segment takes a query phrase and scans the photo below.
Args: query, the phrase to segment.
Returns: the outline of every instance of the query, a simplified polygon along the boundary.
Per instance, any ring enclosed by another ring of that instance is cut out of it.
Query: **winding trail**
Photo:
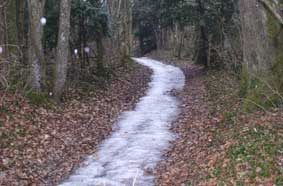
[[[152,69],[153,71],[152,80],[147,95],[140,100],[133,111],[125,112],[121,115],[115,126],[115,132],[107,139],[102,143],[96,155],[89,157],[81,168],[80,168],[68,179],[59,186],[128,186],[132,185],[139,186],[154,186],[154,177],[146,172],[151,172],[155,167],[157,163],[161,158],[163,152],[168,146],[170,141],[174,139],[174,135],[170,130],[170,126],[172,122],[178,114],[179,101],[174,97],[170,95],[170,91],[183,88],[185,82],[185,78],[183,72],[179,68],[163,64],[157,61],[147,58],[134,58],[135,61]]]

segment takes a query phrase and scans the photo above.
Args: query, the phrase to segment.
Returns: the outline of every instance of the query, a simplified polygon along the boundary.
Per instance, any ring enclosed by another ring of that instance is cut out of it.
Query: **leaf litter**
[[[259,109],[251,112],[245,112],[242,107],[243,101],[239,99],[240,83],[238,77],[223,71],[204,71],[201,67],[188,63],[188,60],[181,60],[171,57],[165,52],[151,53],[150,57],[181,67],[186,76],[186,83],[184,90],[176,93],[183,103],[182,108],[182,112],[171,129],[176,133],[178,137],[175,141],[171,143],[171,147],[164,155],[164,159],[159,163],[158,167],[155,171],[155,184],[158,186],[192,186],[247,185],[256,186],[260,185],[273,186],[278,186],[283,185],[283,158],[282,154],[283,142],[282,138],[283,134],[283,112],[282,108],[270,108],[265,112]]]
[[[143,66],[134,64],[133,67],[125,68],[120,68],[115,71],[116,76],[106,88],[96,87],[96,89],[86,94],[84,89],[79,87],[69,87],[67,91],[64,104],[60,107],[54,106],[50,108],[30,104],[28,100],[19,94],[5,94],[1,92],[2,101],[0,107],[0,186],[27,186],[56,185],[65,178],[84,161],[85,156],[96,153],[98,144],[111,134],[112,130],[112,125],[123,111],[132,109],[135,104],[145,93],[147,89],[151,71]]]

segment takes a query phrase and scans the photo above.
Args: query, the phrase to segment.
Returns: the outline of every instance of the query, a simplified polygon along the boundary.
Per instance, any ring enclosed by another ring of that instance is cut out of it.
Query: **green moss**
[[[213,169],[211,173],[214,178],[220,178],[222,169],[221,168],[221,164],[218,165],[218,166]]]
[[[280,93],[283,93],[283,54],[278,54],[276,57],[276,61],[274,65],[272,67],[272,79],[276,87]],[[282,50],[283,52],[283,49]]]
[[[262,83],[255,79],[256,78],[251,79],[248,74],[247,66],[243,64],[242,69],[241,75],[240,92],[240,97],[244,99],[243,104],[243,110],[247,111],[251,111],[257,108],[262,107],[264,100],[263,92],[263,88]]]
[[[245,111],[251,111],[257,108],[261,108],[263,109],[271,107],[276,107],[282,105],[283,100],[281,98],[280,94],[283,95],[283,53],[282,55],[283,47],[283,30],[281,26],[271,14],[267,11],[267,25],[268,37],[275,53],[275,57],[273,62],[271,62],[271,67],[268,74],[264,77],[260,75],[255,75],[254,78],[248,77],[247,67],[243,64],[241,79],[241,84],[240,95],[244,100],[243,107]],[[259,78],[255,76],[259,76]],[[261,80],[264,79],[264,81]]]
[[[244,182],[240,181],[237,181],[236,185],[237,183],[237,186],[244,186]]]
[[[262,90],[258,88],[257,84],[255,88],[250,88],[249,86],[249,89],[245,98],[244,97],[243,107],[244,111],[252,111],[260,107],[262,107],[263,103],[262,96]]]
[[[278,107],[282,104],[282,100],[280,96],[274,92],[273,88],[275,88],[270,84],[266,84],[266,82],[262,82],[260,79],[254,78],[255,79],[248,80],[248,84],[247,93],[243,100],[243,110],[249,112],[254,110],[257,109],[265,110],[271,107]]]
[[[283,186],[283,177],[282,176],[278,176],[276,179],[276,186]]]
[[[1,105],[0,108],[0,113],[8,113],[9,112],[9,108],[4,105]]]
[[[8,34],[9,44],[16,44],[17,42],[17,33],[16,16],[16,1],[12,1],[9,3],[8,10],[8,16],[7,14],[8,20]],[[15,50],[15,48],[10,48],[10,50]]]
[[[274,47],[276,56],[275,55],[275,60],[272,66],[271,71],[271,82],[273,82],[273,84],[274,88],[278,90],[281,93],[283,93],[283,53],[282,55],[283,47],[283,31],[282,27],[270,13],[267,13],[268,19],[267,25],[268,31],[268,35]]]
[[[278,24],[275,18],[268,12],[267,13],[267,26],[268,36],[272,41],[276,36],[279,32],[280,32],[281,28],[280,24]]]
[[[39,106],[49,106],[51,104],[51,100],[49,98],[47,93],[41,93],[30,90],[31,91],[26,92],[25,95],[28,99],[31,104]]]
[[[249,81],[247,67],[246,65],[242,65],[241,79],[240,86],[240,97],[245,97],[247,94]]]
[[[121,60],[121,63],[124,65],[128,65],[132,63],[134,61],[129,57],[131,56],[125,55],[124,55]]]
[[[236,113],[237,112],[225,112],[223,116],[224,116],[223,123],[224,127],[233,127],[235,123]]]
[[[271,175],[280,176],[281,173],[276,173],[278,166],[276,162],[277,152],[280,148],[279,147],[283,142],[277,140],[277,136],[274,129],[269,129],[265,127],[261,126],[252,126],[247,129],[243,129],[239,135],[239,131],[236,132],[239,136],[238,142],[233,145],[229,147],[227,155],[230,160],[226,167],[232,167],[229,169],[234,169],[234,171],[228,171],[234,173],[229,177],[237,177],[238,181],[242,181],[236,176],[241,172],[245,173],[245,177],[250,179],[251,183],[255,182],[257,177],[260,178],[270,178]],[[229,175],[225,171],[224,175]],[[281,182],[280,178],[278,178],[278,182]]]

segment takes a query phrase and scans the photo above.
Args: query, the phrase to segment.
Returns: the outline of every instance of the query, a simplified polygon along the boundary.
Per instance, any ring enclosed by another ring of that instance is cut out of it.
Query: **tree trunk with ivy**
[[[67,76],[67,71],[69,52],[69,48],[70,28],[70,24],[71,4],[71,0],[61,0],[60,5],[60,20],[59,25],[58,42],[57,46],[56,63],[56,75],[54,87],[54,95],[57,101],[60,100],[61,96],[62,96]]]
[[[197,0],[197,6],[200,16],[200,20],[199,27],[200,35],[197,45],[196,61],[197,63],[205,65],[207,68],[208,64],[208,47],[209,43],[208,38],[208,33],[204,18],[205,12],[204,2],[201,0]]]
[[[6,26],[5,24],[6,8],[6,1],[3,1],[0,5],[0,46],[3,47],[5,43]]]
[[[126,61],[129,56],[131,55],[132,37],[132,4],[133,4],[132,0],[119,0],[115,1],[108,1],[108,7],[110,14],[111,19],[112,37],[112,46],[116,53],[120,54],[118,56],[122,61]]]
[[[24,52],[25,48],[24,47],[26,38],[25,21],[25,2],[27,1],[21,0],[16,0],[16,17],[17,35],[17,44],[21,50],[22,51]]]
[[[97,33],[96,35],[97,37],[95,38],[96,44],[97,54],[96,59],[98,75],[102,75],[103,76],[105,72],[104,63],[103,65],[104,53],[104,49],[102,37],[101,33]]]
[[[0,45],[2,48],[2,53],[0,57],[0,60],[2,55],[3,58],[6,50],[7,50],[7,45],[6,47],[8,40],[7,42],[8,37],[7,28],[8,30],[7,21],[7,11],[8,1],[6,0],[2,0],[0,4]]]
[[[3,62],[5,58],[6,49],[7,39],[6,41],[7,29],[6,15],[7,8],[6,10],[7,0],[6,2],[5,0],[0,3],[0,51],[1,49],[0,56],[0,88],[2,87],[6,87],[8,86],[7,77],[7,67],[5,63]]]
[[[278,62],[283,61],[282,50],[283,33],[282,26],[283,26],[281,22],[283,15],[277,7],[279,7],[275,1],[267,1],[263,0],[257,1],[250,1],[240,0],[240,6],[242,29],[244,60],[245,65],[250,73],[255,74],[261,74],[261,76],[268,75],[269,71]]]
[[[240,0],[239,5],[240,9],[242,32],[243,58],[244,57],[242,76],[242,91],[248,99],[250,99],[254,101],[261,100],[260,104],[265,104],[261,97],[271,97],[275,100],[277,96],[282,98],[283,88],[283,57],[282,53],[283,49],[283,31],[282,27],[283,23],[283,14],[279,7],[283,7],[283,3],[273,0],[266,0],[252,1]]]
[[[29,17],[29,21],[28,50],[28,54],[29,62],[31,70],[31,77],[30,86],[36,91],[41,91],[44,86],[45,82],[45,64],[43,47],[42,43],[43,31],[43,27],[41,24],[40,20],[43,15],[45,0],[28,0]]]

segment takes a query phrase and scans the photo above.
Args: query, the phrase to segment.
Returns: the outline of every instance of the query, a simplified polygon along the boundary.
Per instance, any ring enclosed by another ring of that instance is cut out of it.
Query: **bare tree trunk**
[[[243,54],[244,60],[244,64],[246,65],[247,69],[250,74],[261,74],[262,77],[267,74],[268,70],[272,65],[275,60],[276,52],[275,54],[276,49],[273,45],[273,41],[270,40],[271,36],[268,32],[268,27],[267,22],[266,18],[264,6],[260,2],[260,4],[255,1],[250,1],[240,0],[239,2],[241,19],[242,35]]]
[[[108,6],[110,13],[111,17],[113,38],[112,44],[115,51],[115,53],[119,53],[119,57],[123,59],[124,58],[130,56],[131,52],[132,40],[132,0],[120,0],[112,1],[114,0],[109,0],[108,2]]]
[[[182,53],[184,42],[185,31],[183,27],[182,29],[181,26],[177,23],[175,23],[175,25],[174,32],[173,32],[175,39],[174,37],[173,51],[173,55],[179,58],[179,60],[182,56]]]
[[[30,84],[32,88],[36,91],[41,91],[42,87],[42,83],[44,86],[45,78],[45,64],[43,48],[42,41],[43,32],[43,28],[40,22],[40,20],[43,15],[45,0],[28,0],[29,16],[29,32],[28,49],[28,53],[31,69],[31,82]]]
[[[4,2],[0,3],[0,46],[3,47],[5,38],[4,39],[5,33],[5,28],[6,30],[4,18],[5,17],[6,1],[2,1]]]
[[[7,48],[7,18],[6,20],[7,16],[7,9],[8,1],[6,0],[2,1],[1,0],[0,7],[0,45],[2,49],[2,54],[0,54],[0,60],[2,56],[3,57],[4,57],[6,52],[5,52]]]
[[[61,0],[60,9],[60,21],[59,25],[58,42],[57,48],[56,63],[56,76],[54,89],[54,93],[55,99],[59,100],[61,98],[64,88],[67,75],[67,67],[68,63],[69,47],[70,27],[70,22],[71,4],[71,0]]]
[[[0,3],[0,51],[1,49],[0,56],[0,89],[3,85],[3,87],[7,87],[8,85],[6,78],[6,74],[7,70],[6,65],[2,63],[2,59],[3,61],[5,57],[5,47],[6,43],[5,36],[7,32],[6,19],[5,20],[6,16],[7,8],[6,10],[7,1],[5,0]]]
[[[207,28],[203,19],[205,8],[204,9],[204,4],[202,0],[197,0],[198,7],[201,18],[200,25],[200,40],[198,44],[199,44],[198,48],[198,52],[196,61],[197,63],[205,65],[207,68],[208,66],[208,62],[207,64],[208,56],[208,37]]]
[[[21,0],[16,0],[16,18],[17,34],[17,43],[22,51],[23,49],[25,38],[24,20],[25,10],[25,2],[27,1]]]
[[[102,37],[100,33],[97,33],[96,41],[97,55],[97,70],[99,75],[104,75],[105,70],[104,67],[103,62],[104,52],[104,48],[102,40]]]

